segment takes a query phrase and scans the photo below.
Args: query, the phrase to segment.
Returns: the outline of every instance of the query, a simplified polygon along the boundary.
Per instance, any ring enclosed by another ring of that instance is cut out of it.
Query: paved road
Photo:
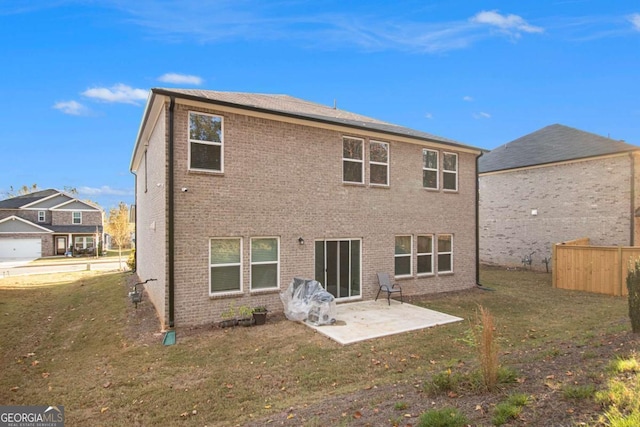
[[[44,274],[90,270],[99,271],[116,271],[121,268],[120,263],[116,260],[95,259],[87,258],[78,260],[70,260],[64,263],[56,262],[49,264],[31,264],[31,260],[19,261],[8,261],[0,262],[0,277],[19,276],[37,274]],[[124,258],[122,264],[122,268],[128,269]]]

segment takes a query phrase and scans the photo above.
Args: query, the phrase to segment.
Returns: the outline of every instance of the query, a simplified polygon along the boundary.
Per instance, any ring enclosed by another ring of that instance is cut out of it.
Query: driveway
[[[8,259],[0,258],[0,271],[3,270],[10,269],[15,267],[19,267],[28,264],[34,260],[33,258],[23,259]]]
[[[117,259],[110,258],[106,259],[102,258],[98,259],[92,258],[73,258],[66,262],[53,262],[49,264],[31,264],[31,260],[5,261],[0,261],[0,277],[19,276],[38,274],[46,274],[87,270],[116,271],[122,268],[129,270],[124,259],[121,266]]]

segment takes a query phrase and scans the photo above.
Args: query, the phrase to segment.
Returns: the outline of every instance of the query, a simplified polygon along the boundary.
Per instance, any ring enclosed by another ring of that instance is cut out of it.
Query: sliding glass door
[[[338,240],[321,240],[315,242],[315,280],[319,281],[329,293],[340,299],[360,297],[361,293],[361,239],[340,239]]]

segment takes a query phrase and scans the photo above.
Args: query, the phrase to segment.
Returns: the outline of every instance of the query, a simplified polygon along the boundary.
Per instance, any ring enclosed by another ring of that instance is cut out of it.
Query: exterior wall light
[[[305,242],[303,238],[301,236],[300,238],[299,236],[298,241],[300,245],[304,245]]]

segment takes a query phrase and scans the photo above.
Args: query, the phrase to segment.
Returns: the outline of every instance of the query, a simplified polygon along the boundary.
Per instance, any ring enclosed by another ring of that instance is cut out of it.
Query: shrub
[[[474,328],[480,366],[481,371],[484,384],[487,390],[494,390],[498,381],[498,346],[494,336],[495,328],[494,320],[492,315],[485,307],[480,306],[480,318],[477,327]]]
[[[640,333],[640,258],[631,263],[628,273],[626,283],[627,281],[629,309],[629,316],[631,321],[632,331],[634,333]]]
[[[131,271],[135,271],[136,266],[135,249],[132,249],[130,252],[129,256],[126,263],[129,268]]]
[[[468,418],[457,409],[450,407],[445,407],[445,408],[424,412],[420,417],[417,426],[420,427],[466,427],[469,423]]]

